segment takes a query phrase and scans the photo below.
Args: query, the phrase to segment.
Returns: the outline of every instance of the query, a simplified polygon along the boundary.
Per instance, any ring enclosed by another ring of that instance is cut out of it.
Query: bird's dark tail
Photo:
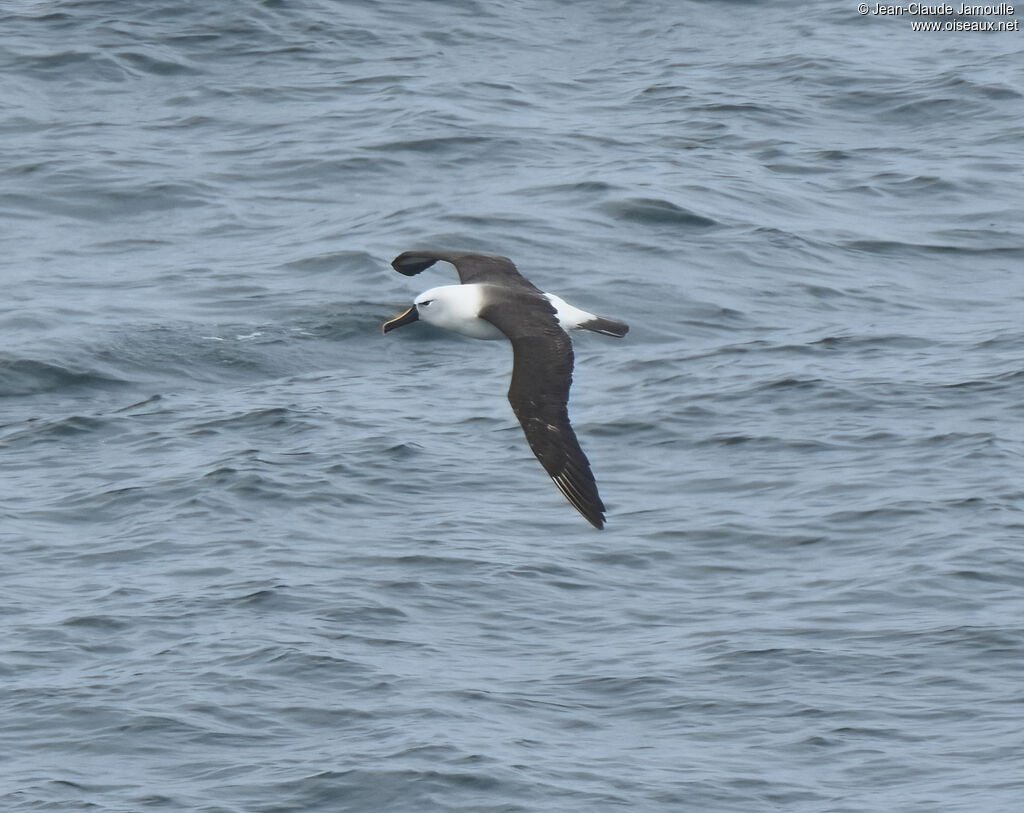
[[[595,317],[586,321],[582,322],[577,325],[578,328],[620,338],[626,335],[630,327],[625,323],[617,320],[599,316]]]

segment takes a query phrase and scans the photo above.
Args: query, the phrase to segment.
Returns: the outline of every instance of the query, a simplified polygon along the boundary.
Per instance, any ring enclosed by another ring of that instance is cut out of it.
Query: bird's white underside
[[[421,293],[414,301],[420,319],[436,326],[479,339],[500,339],[507,338],[493,324],[479,317],[484,301],[484,286],[477,284],[461,284],[435,287]],[[595,316],[571,305],[559,297],[549,293],[543,294],[556,309],[556,316],[561,327],[568,332],[582,323],[595,318]]]

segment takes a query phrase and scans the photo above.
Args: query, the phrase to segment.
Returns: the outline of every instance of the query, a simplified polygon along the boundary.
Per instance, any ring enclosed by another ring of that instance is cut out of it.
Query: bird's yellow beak
[[[383,333],[386,334],[394,329],[413,322],[418,321],[419,317],[416,305],[413,305],[402,314],[391,319],[383,324]]]

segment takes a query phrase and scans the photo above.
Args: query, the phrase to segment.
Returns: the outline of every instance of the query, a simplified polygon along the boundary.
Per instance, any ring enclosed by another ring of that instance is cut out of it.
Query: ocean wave
[[[93,389],[106,389],[131,384],[128,380],[96,370],[86,370],[76,369],[56,363],[29,359],[0,359],[0,397],[8,397]]]

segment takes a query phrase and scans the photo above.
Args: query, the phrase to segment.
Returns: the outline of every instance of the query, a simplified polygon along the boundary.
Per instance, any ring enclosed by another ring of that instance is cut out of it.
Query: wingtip
[[[563,495],[578,512],[594,527],[599,530],[603,530],[605,525],[604,504],[594,492],[594,498],[589,499],[580,492],[578,484],[564,475],[552,476],[553,481]]]
[[[586,510],[582,507],[574,504],[574,505],[583,517],[597,530],[604,530],[606,522],[603,514],[596,514]]]
[[[400,273],[407,276],[413,276],[428,268],[434,264],[438,258],[432,255],[428,252],[420,251],[406,251],[395,257],[391,264],[394,269]]]

